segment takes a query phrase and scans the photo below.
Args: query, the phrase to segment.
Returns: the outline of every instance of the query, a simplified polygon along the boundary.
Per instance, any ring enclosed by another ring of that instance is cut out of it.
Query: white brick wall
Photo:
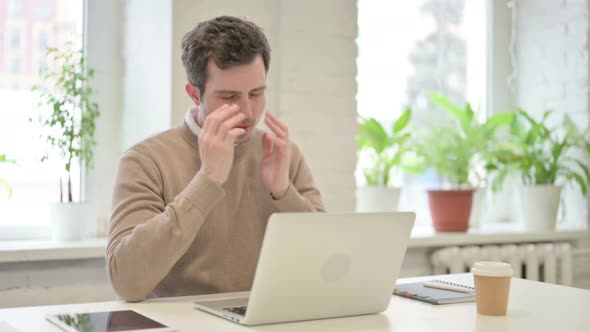
[[[123,9],[125,14],[124,31],[123,55],[125,59],[123,109],[122,118],[122,145],[125,149],[153,134],[171,127],[170,111],[171,107],[171,68],[172,64],[171,53],[171,28],[172,12],[169,1],[151,0],[126,0]]]
[[[516,31],[516,71],[518,75],[516,83],[516,103],[539,118],[545,110],[550,109],[570,115],[582,130],[587,128],[589,123],[588,74],[588,5],[586,0],[562,1],[540,1],[526,0],[517,2],[518,23]],[[566,190],[567,210],[567,222],[574,226],[582,226],[588,222],[587,201],[578,193],[577,188],[570,188]],[[562,120],[558,117],[554,117],[552,124]]]
[[[517,76],[515,97],[516,104],[539,117],[546,109],[553,109],[559,112],[566,113],[583,129],[589,128],[590,120],[588,90],[589,81],[588,4],[587,0],[553,1],[519,0],[517,4],[517,19],[516,68]],[[577,187],[566,189],[566,221],[572,226],[582,227],[588,223],[588,200],[579,193]],[[588,257],[578,257],[574,263],[576,285],[587,286],[590,281],[590,269],[586,264]],[[556,117],[554,121],[562,121]]]
[[[278,114],[289,124],[293,140],[298,143],[313,171],[330,211],[354,209],[354,171],[356,163],[356,147],[355,138],[357,130],[356,121],[356,66],[357,48],[355,43],[356,33],[356,2],[352,0],[342,1],[281,1],[280,10],[281,21],[278,32],[280,57],[274,65],[279,67],[278,100]]]
[[[580,125],[584,127],[588,125],[588,48],[587,40],[588,20],[588,9],[586,0],[564,1],[539,1],[527,0],[518,2],[517,12],[518,16],[517,39],[517,91],[516,95],[518,104],[531,112],[539,113],[548,108],[552,108],[576,116],[580,116],[584,121]]]

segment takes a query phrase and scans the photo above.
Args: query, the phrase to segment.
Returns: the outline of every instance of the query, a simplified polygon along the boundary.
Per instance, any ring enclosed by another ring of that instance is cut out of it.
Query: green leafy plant
[[[587,194],[587,187],[590,182],[590,170],[584,161],[573,156],[586,156],[590,151],[590,142],[587,138],[588,132],[580,132],[570,118],[566,115],[560,125],[552,128],[547,123],[549,119],[555,112],[551,111],[545,111],[540,121],[536,120],[520,108],[516,113],[510,128],[510,139],[499,147],[496,159],[491,161],[487,168],[496,174],[492,187],[496,190],[501,188],[507,176],[513,173],[519,174],[525,185],[555,184],[572,182],[576,183],[583,195]]]
[[[402,167],[403,159],[404,155],[409,151],[409,144],[411,136],[409,124],[412,112],[410,108],[406,108],[404,112],[395,120],[389,131],[380,122],[373,118],[359,118],[359,129],[358,144],[359,152],[366,155],[370,161],[370,165],[363,167],[362,171],[366,181],[369,186],[386,186],[390,184],[390,179],[392,168],[397,167]]]
[[[8,194],[8,198],[9,200],[12,196],[12,192],[13,194],[12,188],[9,184],[8,181],[1,177],[0,178],[0,185],[4,187],[6,190]],[[4,154],[0,154],[0,163],[8,163],[15,164],[17,163],[13,160],[8,159],[8,157]]]
[[[419,135],[416,147],[418,151],[418,161],[413,169],[418,172],[422,172],[429,168],[434,169],[438,176],[453,188],[459,188],[470,187],[482,183],[485,177],[485,170],[486,160],[492,159],[495,153],[494,146],[497,137],[496,133],[499,128],[510,125],[514,116],[512,113],[500,113],[491,117],[486,121],[480,124],[470,104],[466,103],[463,108],[449,101],[447,97],[437,93],[431,93],[427,95],[433,104],[446,111],[450,116],[450,121],[440,124],[432,124]]]
[[[67,202],[73,202],[71,178],[72,166],[74,162],[79,162],[82,167],[92,168],[95,127],[96,119],[99,115],[98,104],[91,99],[93,91],[88,85],[89,81],[94,75],[94,70],[88,67],[87,59],[81,50],[75,50],[69,42],[63,49],[49,48],[46,53],[51,66],[41,73],[43,85],[33,85],[33,90],[39,93],[38,111],[39,109],[38,121],[46,129],[40,136],[48,145],[48,150],[41,160],[46,161],[55,151],[59,154],[67,174]],[[62,181],[60,177],[60,202],[64,202]]]

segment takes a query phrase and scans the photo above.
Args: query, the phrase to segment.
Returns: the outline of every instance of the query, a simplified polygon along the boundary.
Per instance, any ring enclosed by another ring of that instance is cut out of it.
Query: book
[[[423,282],[417,282],[415,283],[397,284],[394,290],[394,294],[400,296],[438,305],[442,304],[446,304],[470,302],[475,302],[475,293],[469,292],[470,293],[430,287],[425,286]]]
[[[465,285],[444,280],[436,279],[435,280],[431,280],[423,282],[424,286],[429,287],[441,289],[451,290],[454,291],[467,293],[471,293],[475,292],[475,288],[471,286]]]

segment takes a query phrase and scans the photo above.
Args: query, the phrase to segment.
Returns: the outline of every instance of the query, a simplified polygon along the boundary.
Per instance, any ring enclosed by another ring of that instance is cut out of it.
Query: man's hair
[[[222,16],[199,23],[193,30],[185,34],[182,40],[182,61],[186,71],[188,81],[199,89],[201,96],[203,95],[207,78],[207,66],[209,59],[213,59],[218,68],[225,69],[232,66],[251,63],[260,53],[263,60],[266,72],[268,72],[270,61],[270,47],[262,29],[253,23],[236,17]]]

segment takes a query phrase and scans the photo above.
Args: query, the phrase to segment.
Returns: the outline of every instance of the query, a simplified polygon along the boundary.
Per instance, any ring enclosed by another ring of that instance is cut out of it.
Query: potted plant
[[[493,148],[497,129],[510,124],[513,116],[511,113],[500,113],[493,116],[483,123],[479,122],[469,102],[463,107],[454,104],[441,94],[431,92],[428,96],[433,104],[447,111],[451,119],[442,124],[430,125],[419,137],[416,145],[420,159],[417,169],[423,171],[431,167],[441,179],[442,189],[428,190],[428,200],[434,228],[437,232],[463,232],[468,229],[475,188],[482,183],[485,178],[485,162],[495,152]]]
[[[4,178],[0,177],[0,186],[3,186],[7,192],[8,198],[9,200],[12,196],[12,188],[9,184]],[[0,163],[8,163],[15,164],[17,163],[13,160],[8,159],[6,155],[4,154],[0,154]]]
[[[33,90],[39,94],[38,113],[37,119],[43,130],[40,137],[49,146],[41,161],[53,158],[62,162],[64,173],[59,182],[59,203],[50,204],[49,213],[53,223],[53,238],[59,240],[71,240],[80,238],[86,226],[85,222],[88,218],[89,207],[77,198],[73,197],[72,178],[73,166],[77,163],[82,168],[91,169],[93,157],[95,122],[99,114],[98,105],[91,98],[93,92],[88,83],[95,73],[87,64],[87,59],[81,50],[75,50],[69,42],[63,49],[49,48],[47,52],[48,62],[52,64],[41,73],[43,85],[34,85]]]
[[[358,163],[362,170],[366,185],[357,189],[357,211],[394,211],[398,210],[400,194],[400,189],[391,187],[391,177],[392,169],[402,167],[404,155],[409,151],[410,133],[410,120],[412,111],[407,107],[404,112],[396,119],[389,130],[374,118],[359,118],[359,130],[358,143],[359,159],[367,164]]]
[[[590,142],[586,137],[589,132],[580,132],[570,118],[566,114],[559,126],[551,127],[547,123],[554,111],[546,111],[538,122],[526,112],[519,109],[514,117],[510,132],[510,139],[507,143],[502,145],[502,149],[497,158],[487,167],[495,173],[494,189],[498,190],[503,186],[506,177],[512,174],[517,174],[520,178],[523,185],[517,188],[516,198],[520,214],[519,218],[528,230],[555,230],[558,211],[563,186],[569,183],[576,184],[583,195],[587,194],[587,186],[590,182],[590,173],[586,160],[579,157],[586,156],[590,151]]]

